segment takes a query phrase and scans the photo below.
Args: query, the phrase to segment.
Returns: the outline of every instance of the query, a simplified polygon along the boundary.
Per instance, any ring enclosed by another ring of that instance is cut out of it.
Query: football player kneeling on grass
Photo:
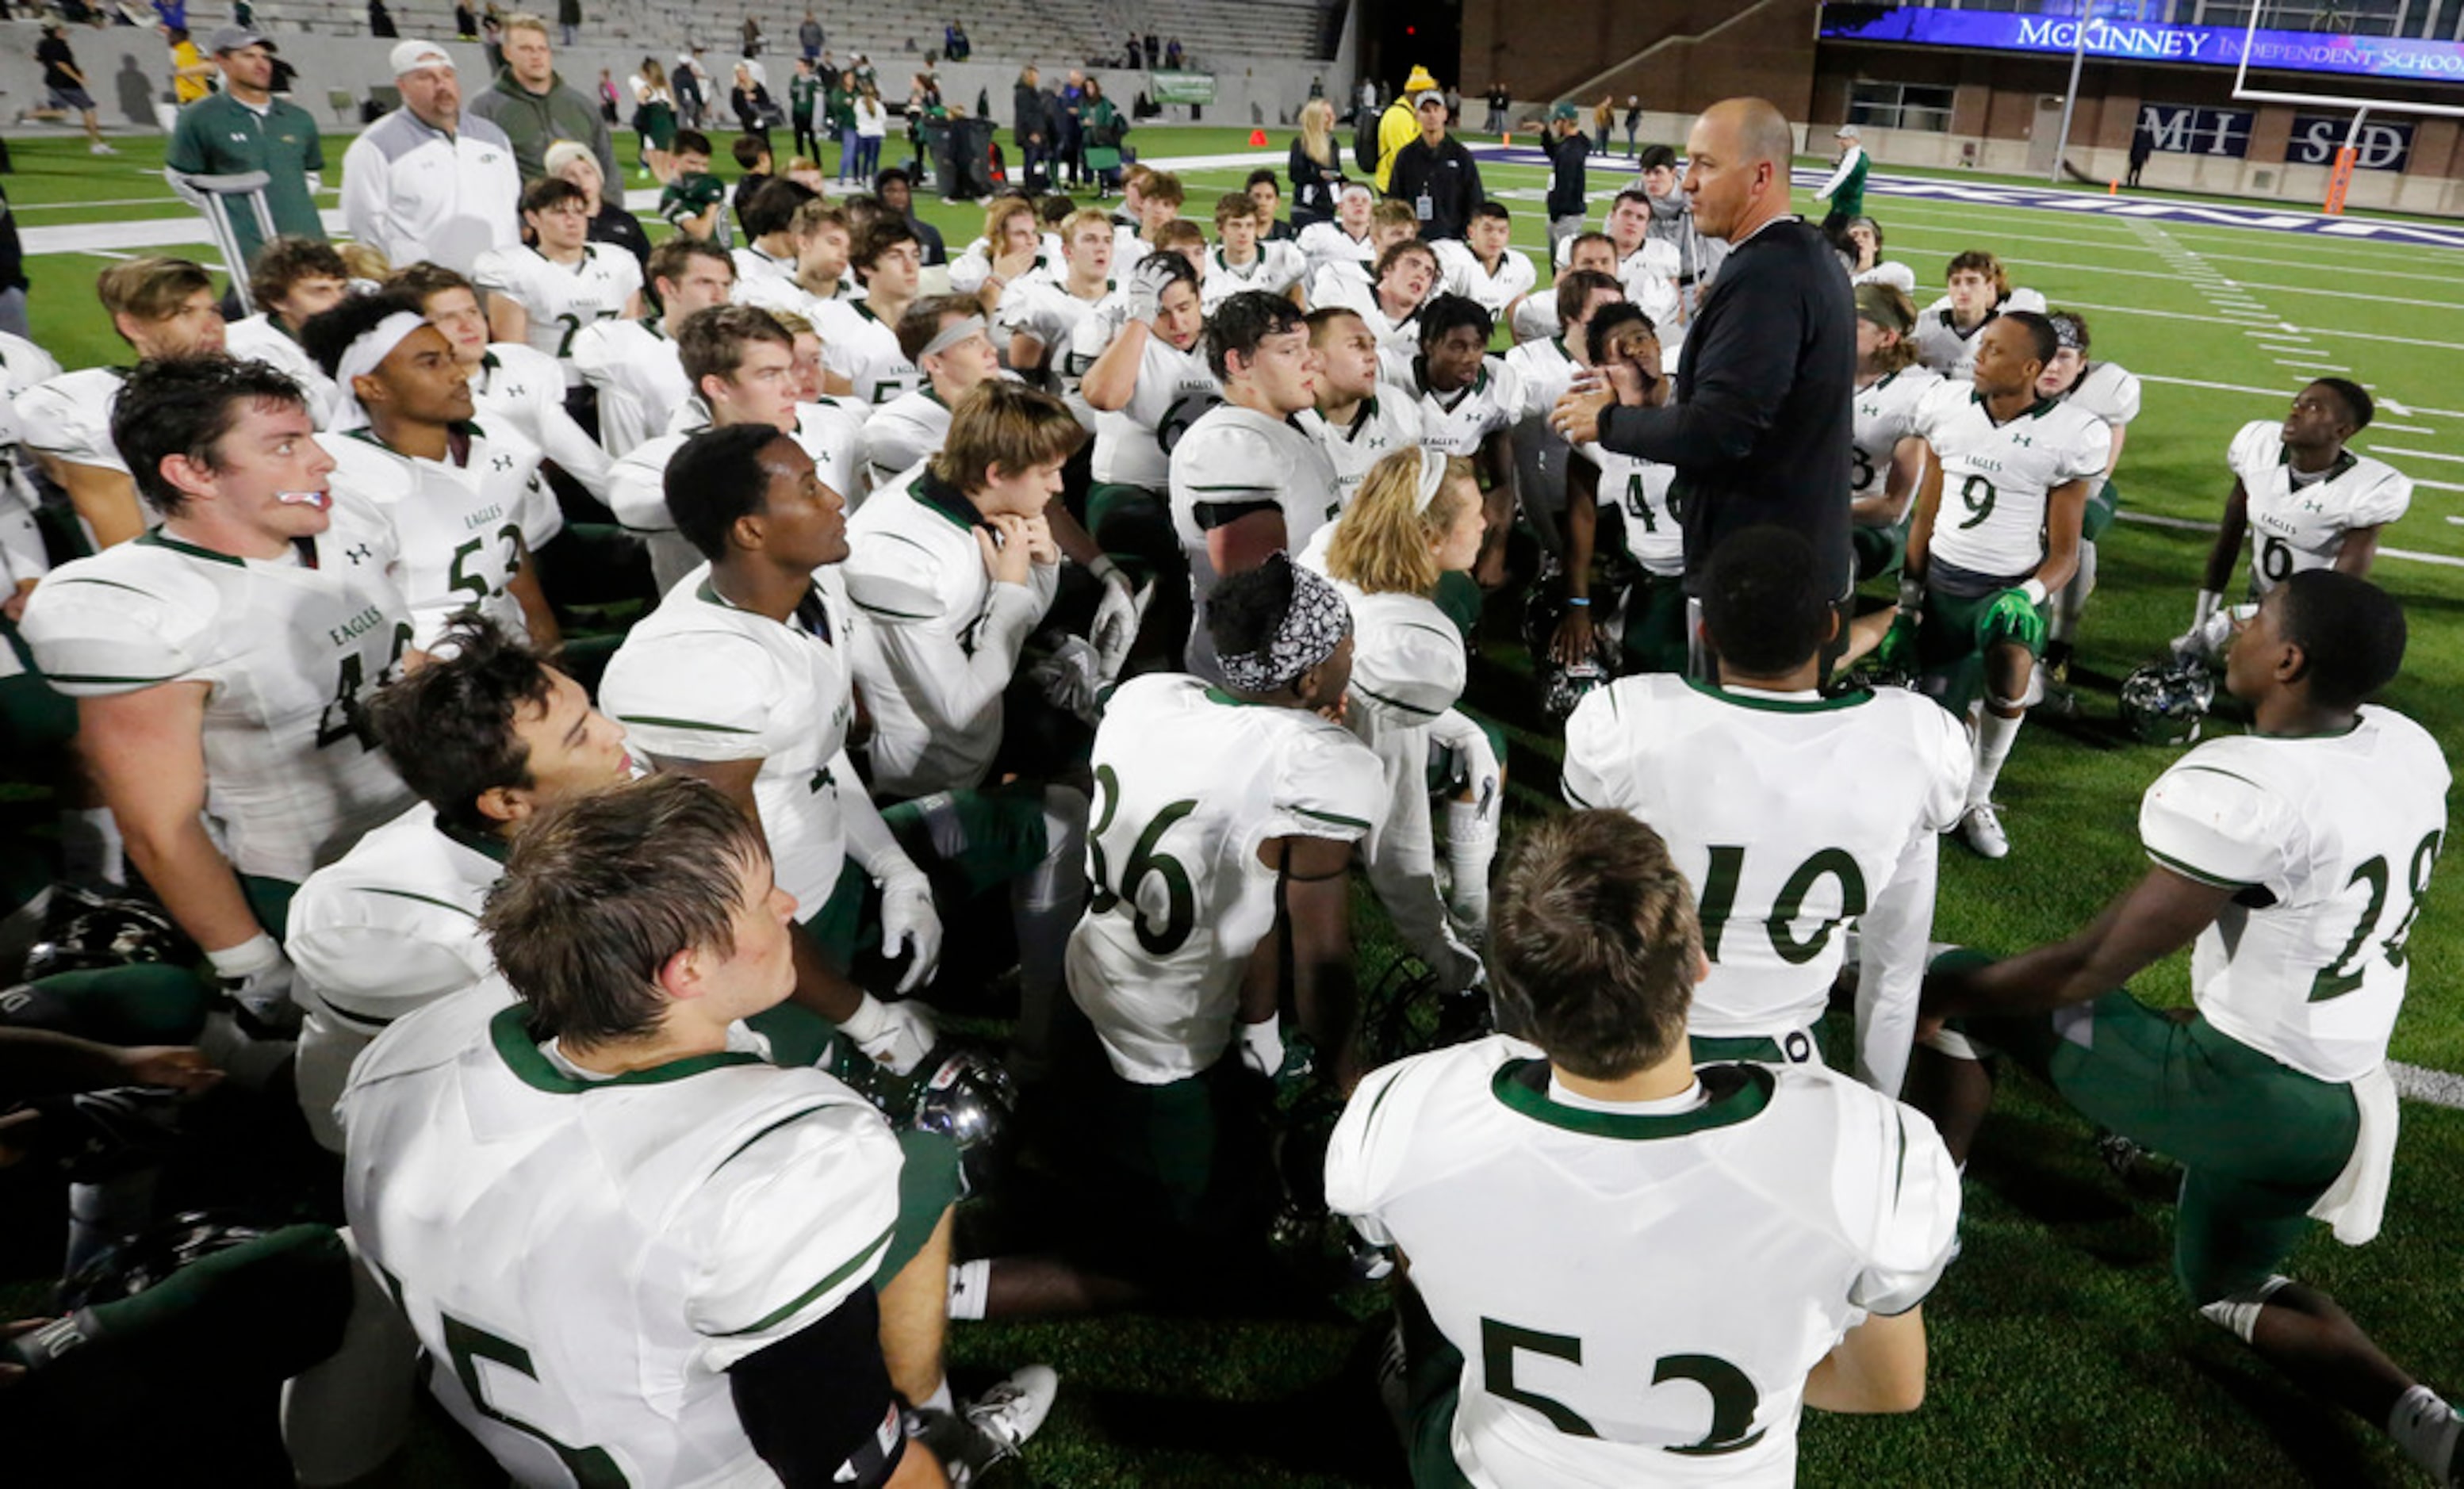
[[[1253,1115],[1259,1088],[1244,1072],[1271,1076],[1286,1063],[1278,1013],[1287,990],[1321,1064],[1350,1088],[1353,962],[1347,874],[1354,847],[1385,812],[1386,793],[1377,758],[1339,723],[1353,657],[1351,615],[1333,585],[1280,555],[1222,580],[1210,596],[1209,622],[1225,680],[1220,688],[1184,674],[1146,674],[1112,693],[1094,741],[1095,815],[1087,851],[1091,899],[1067,950],[1068,988],[1099,1037],[1110,1070],[1092,1094],[1121,1210],[1141,1224],[1140,1248],[1184,1274],[1193,1249],[1219,1259],[1263,1230],[1265,1142]]]
[[[1784,1483],[1793,1478],[1800,1406],[1837,1412],[1910,1412],[1923,1401],[1926,1350],[1920,1305],[1951,1255],[1959,1209],[1958,1178],[1943,1143],[1921,1114],[1820,1067],[1695,1063],[1685,1029],[1692,990],[1708,969],[1691,893],[1659,835],[1623,813],[1586,811],[1549,820],[1522,840],[1504,873],[1489,948],[1503,1014],[1537,1044],[1505,1035],[1409,1058],[1372,1073],[1354,1093],[1327,1154],[1327,1199],[1371,1240],[1401,1251],[1410,1281],[1398,1289],[1406,1441],[1416,1483],[1519,1486],[1664,1482]]]
[[[2183,1164],[2173,1273],[2193,1305],[2299,1384],[2375,1423],[2440,1483],[2457,1482],[2464,1418],[2387,1358],[2330,1297],[2277,1273],[2315,1216],[2355,1246],[2376,1237],[2388,1187],[2399,1114],[2386,1049],[2409,984],[2406,948],[2446,831],[2450,771],[2433,737],[2414,721],[2365,701],[2398,674],[2406,644],[2405,617],[2394,599],[2355,577],[2311,569],[2274,588],[2230,647],[2226,686],[2252,710],[2252,733],[2199,744],[2161,776],[2143,799],[2139,828],[2151,866],[2081,932],[1999,963],[1970,954],[1939,963],[1924,988],[1926,1013],[1953,1016],[1911,1071],[1910,1087],[1964,1160],[1992,1095],[1983,1052],[1996,1049],[2046,1081],[2085,1118]],[[2132,976],[2194,942],[2191,1018],[2148,1009],[2123,990]]]
[[[520,1000],[451,997],[395,1023],[357,1064],[345,1098],[346,1203],[362,1253],[398,1302],[430,1360],[438,1399],[520,1481],[737,1482],[767,1468],[785,1483],[935,1484],[1010,1453],[1042,1423],[1057,1383],[1048,1368],[1021,1369],[957,1419],[941,1362],[956,1162],[944,1139],[893,1132],[867,1101],[820,1070],[773,1068],[755,1054],[740,1020],[781,1003],[795,989],[794,897],[777,885],[759,827],[710,785],[671,774],[559,802],[518,837],[483,921],[497,965]]]

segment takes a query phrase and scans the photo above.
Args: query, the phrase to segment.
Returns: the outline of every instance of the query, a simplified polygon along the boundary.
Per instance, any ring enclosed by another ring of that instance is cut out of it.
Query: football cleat
[[[2135,737],[2145,742],[2187,747],[2200,737],[2203,720],[2214,699],[2213,674],[2194,663],[2174,661],[2145,665],[2131,672],[2120,690],[2121,716]]]
[[[1044,1364],[1023,1367],[994,1385],[966,1407],[963,1419],[991,1446],[991,1453],[970,1465],[978,1472],[997,1461],[1017,1456],[1025,1441],[1034,1435],[1048,1414],[1058,1390],[1058,1374]]]
[[[1990,860],[1998,860],[2007,857],[2010,851],[2009,840],[1998,820],[1998,813],[1991,803],[1979,803],[1969,808],[1955,830],[1963,841],[1981,857]]]

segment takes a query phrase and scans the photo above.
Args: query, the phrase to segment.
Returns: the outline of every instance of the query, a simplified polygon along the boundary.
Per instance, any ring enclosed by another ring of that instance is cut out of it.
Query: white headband
[[[1451,461],[1446,454],[1431,447],[1423,446],[1419,449],[1419,464],[1415,513],[1425,514],[1430,508],[1442,487]]]
[[[982,316],[972,316],[944,327],[923,347],[916,360],[919,364],[923,358],[938,354],[971,338],[988,333],[986,323]]]
[[[424,317],[408,311],[399,311],[389,315],[352,341],[339,360],[335,376],[340,397],[334,427],[338,429],[354,427],[368,422],[352,387],[357,377],[371,374],[407,337],[430,323]]]

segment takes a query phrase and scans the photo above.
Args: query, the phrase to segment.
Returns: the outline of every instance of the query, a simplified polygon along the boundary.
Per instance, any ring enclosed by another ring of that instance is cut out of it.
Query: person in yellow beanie
[[[1420,132],[1413,102],[1419,94],[1437,91],[1440,85],[1424,66],[1415,65],[1402,88],[1380,116],[1377,133],[1377,163],[1374,178],[1380,196],[1388,189],[1395,155],[1406,144],[1419,138]]]

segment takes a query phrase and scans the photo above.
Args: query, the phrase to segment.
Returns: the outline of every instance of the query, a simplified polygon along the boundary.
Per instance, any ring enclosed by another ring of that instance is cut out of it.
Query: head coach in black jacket
[[[1569,393],[1551,420],[1578,442],[1592,432],[1611,451],[1673,466],[1678,472],[1670,492],[1683,524],[1686,588],[1690,593],[1718,541],[1729,532],[1766,522],[1793,528],[1813,543],[1831,598],[1845,601],[1853,586],[1849,497],[1856,332],[1851,284],[1839,258],[1816,229],[1788,212],[1793,137],[1786,118],[1768,100],[1726,99],[1701,114],[1689,134],[1684,183],[1698,229],[1732,247],[1686,333],[1674,388],[1645,387],[1629,368],[1615,369],[1609,387]]]

